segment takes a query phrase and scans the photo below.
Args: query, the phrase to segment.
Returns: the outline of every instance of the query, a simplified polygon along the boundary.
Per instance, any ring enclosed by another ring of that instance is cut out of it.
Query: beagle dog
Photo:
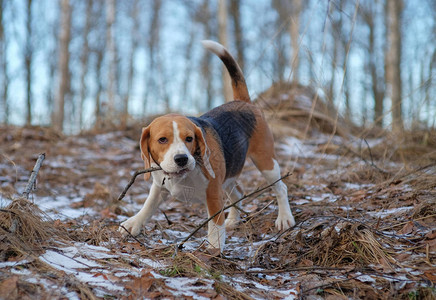
[[[226,196],[234,202],[242,197],[242,192],[236,185],[236,181],[242,170],[246,157],[250,158],[268,182],[273,183],[281,177],[273,146],[273,136],[260,109],[251,103],[244,77],[239,65],[223,46],[215,42],[206,40],[202,42],[204,47],[218,56],[226,67],[231,77],[234,101],[226,103],[213,109],[199,117],[188,117],[176,114],[169,114],[154,119],[148,127],[143,128],[140,143],[141,155],[146,168],[159,166],[162,170],[156,171],[151,174],[153,181],[148,197],[138,213],[121,224],[119,231],[127,235],[126,229],[134,236],[139,234],[143,226],[150,218],[157,207],[171,195],[180,200],[198,200],[206,202],[209,217],[222,211],[208,223],[208,239],[210,246],[223,250],[225,243],[225,228],[233,227],[239,222],[239,212],[237,208],[232,207],[226,221],[223,210]],[[278,216],[275,223],[278,230],[287,229],[295,225],[295,221],[290,209],[287,194],[287,186],[279,180],[273,187],[278,203]],[[150,173],[145,173],[145,180],[150,179]]]

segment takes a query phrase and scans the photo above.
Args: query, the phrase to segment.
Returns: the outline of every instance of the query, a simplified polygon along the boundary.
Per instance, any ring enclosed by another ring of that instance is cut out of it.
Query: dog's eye
[[[189,143],[193,141],[193,137],[187,136],[189,137],[186,137],[185,141]]]
[[[166,137],[163,137],[159,138],[158,142],[161,144],[165,144],[169,141],[168,140]]]

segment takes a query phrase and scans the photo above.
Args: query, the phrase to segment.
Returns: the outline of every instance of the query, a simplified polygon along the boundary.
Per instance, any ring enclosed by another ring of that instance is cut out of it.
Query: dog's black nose
[[[174,156],[174,160],[178,166],[182,167],[186,165],[188,161],[188,156],[185,154],[178,154]]]

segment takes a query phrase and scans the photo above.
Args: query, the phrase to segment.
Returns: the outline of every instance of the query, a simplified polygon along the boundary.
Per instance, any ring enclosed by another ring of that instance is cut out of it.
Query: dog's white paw
[[[131,235],[135,236],[139,235],[140,232],[143,226],[142,222],[141,222],[134,216],[130,218],[122,223],[118,230],[120,232],[125,236],[130,232]],[[125,231],[127,230],[128,232]]]
[[[216,224],[212,221],[209,221],[208,226],[208,235],[209,247],[212,248],[220,249],[222,252],[225,246],[225,240],[226,234],[225,225],[220,225]]]
[[[279,214],[277,219],[276,220],[275,225],[278,230],[284,230],[288,229],[296,224],[293,216],[291,212],[290,211],[288,212]]]
[[[239,223],[240,222],[240,218],[227,218],[225,221],[225,228],[228,230],[234,229]]]

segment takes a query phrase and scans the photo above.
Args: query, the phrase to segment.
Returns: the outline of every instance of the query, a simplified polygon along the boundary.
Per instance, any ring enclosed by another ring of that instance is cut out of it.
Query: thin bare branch
[[[161,168],[159,167],[153,167],[143,170],[139,170],[135,172],[129,182],[126,186],[122,192],[119,196],[117,200],[122,200],[126,194],[128,190],[133,184],[135,181],[136,177],[140,175],[141,174],[143,174],[159,170],[161,170]]]
[[[234,206],[245,199],[246,199],[266,190],[267,189],[271,187],[278,182],[290,176],[293,173],[287,173],[287,174],[270,184],[264,187],[260,188],[260,187],[254,191],[249,194],[243,196],[243,197],[229,205],[225,207],[221,210],[211,216],[201,224],[187,237],[179,244],[178,249],[182,249],[185,242],[186,242],[196,233],[203,227],[211,220],[218,215],[222,213],[226,210]]]
[[[43,161],[45,158],[45,153],[43,153],[39,155],[34,167],[32,171],[26,187],[25,190],[22,195],[24,197],[27,199],[29,198],[29,195],[32,189],[35,185],[37,175],[39,171]]]

